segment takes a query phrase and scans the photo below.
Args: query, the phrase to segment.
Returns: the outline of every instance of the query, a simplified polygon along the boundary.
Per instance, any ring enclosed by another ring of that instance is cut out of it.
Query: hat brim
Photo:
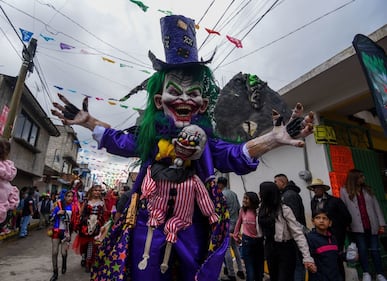
[[[200,61],[183,63],[179,64],[169,64],[160,60],[150,51],[148,52],[148,56],[152,63],[152,65],[153,69],[157,71],[164,70],[169,70],[174,68],[191,67],[189,66],[201,65],[203,66],[209,63],[211,63],[214,57],[216,51],[216,49],[211,57],[211,58],[205,61],[202,60]]]
[[[319,188],[319,187],[324,189],[324,191],[328,191],[330,188],[329,186],[325,185],[317,184],[319,185],[313,185],[307,186],[307,190],[308,189],[312,191],[317,188]]]

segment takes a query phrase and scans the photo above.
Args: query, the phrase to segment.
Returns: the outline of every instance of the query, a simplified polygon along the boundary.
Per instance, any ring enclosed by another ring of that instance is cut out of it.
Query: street
[[[27,238],[21,239],[15,237],[4,241],[0,241],[0,280],[5,281],[49,281],[52,275],[51,248],[51,240],[46,234],[46,230],[42,229],[43,230],[31,230]],[[80,265],[81,258],[70,249],[68,252],[68,262],[66,274],[61,274],[61,257],[59,252],[58,258],[59,272],[58,280],[77,281],[85,281],[89,280],[89,276]],[[72,238],[73,240],[75,238],[74,234]]]

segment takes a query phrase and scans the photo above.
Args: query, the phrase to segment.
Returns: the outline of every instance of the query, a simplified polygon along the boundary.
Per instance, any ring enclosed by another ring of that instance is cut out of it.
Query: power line
[[[1,32],[2,32],[6,39],[14,50],[21,60],[22,60],[22,58],[19,52],[13,44],[11,40],[9,38],[6,32],[0,27]]]
[[[257,52],[281,40],[299,31],[316,22],[333,13],[340,9],[341,9],[355,1],[356,0],[350,0],[342,5],[318,17],[301,26],[290,32],[274,40],[273,40],[266,44],[250,52],[245,55],[231,61],[226,64],[216,66],[218,67],[216,68],[223,67],[224,67],[252,55]]]
[[[218,21],[216,23],[212,28],[212,29],[216,29],[216,27],[221,20],[232,5],[235,1],[236,0],[232,0],[230,4],[227,7],[223,13],[220,17]],[[208,34],[205,39],[202,43],[200,47],[199,46],[199,51],[208,39],[209,38],[209,34]]]
[[[3,0],[0,0],[0,2],[2,2],[21,13],[29,17],[30,17],[44,25],[47,31],[48,32],[54,35],[62,34],[63,35],[93,50],[102,54],[118,60],[119,60],[133,64],[137,66],[143,67],[148,69],[152,69],[153,68],[149,65],[151,64],[133,62],[110,54],[99,50],[92,46],[86,43],[81,41],[74,37],[63,32],[55,30],[55,29],[48,24],[43,21],[24,11],[8,3]],[[55,32],[48,30],[48,28],[52,28]]]
[[[257,25],[275,6],[279,1],[280,0],[276,0],[268,9],[256,22],[248,31],[244,36],[240,39],[241,41],[246,38],[246,37]],[[234,46],[231,50],[218,65],[218,66],[214,68],[214,71],[216,71],[219,67],[231,54],[235,49],[236,47]]]
[[[128,88],[128,86],[120,83],[116,81],[114,81],[104,76],[94,72],[92,72],[87,69],[77,66],[66,61],[61,60],[54,56],[49,55],[44,53],[41,53],[37,52],[40,54],[46,56],[50,58],[58,61],[71,66],[79,69],[83,71],[84,71],[89,74],[93,74],[94,75],[104,79],[117,85],[119,85],[126,89]]]
[[[23,41],[16,29],[6,13],[1,5],[0,4],[0,9],[1,9],[4,15],[14,31],[19,39],[23,45],[24,48],[26,48],[26,46]]]
[[[62,16],[67,19],[71,22],[90,35],[99,41],[120,52],[130,57],[140,63],[144,63],[135,57],[116,47],[108,42],[97,36],[93,33],[74,20],[63,13],[57,9],[53,5],[46,3],[42,3],[38,0],[36,0],[39,4],[47,6],[55,11]]]
[[[230,28],[233,32],[232,36],[238,38],[241,33],[248,28],[254,23],[256,22],[257,15],[259,15],[261,11],[263,12],[265,5],[271,0],[267,0],[262,2],[253,2],[249,0],[245,3],[241,2],[239,6],[232,12],[230,16],[231,18],[224,23],[220,28],[219,31],[221,31],[228,25],[230,25],[232,20],[236,18],[242,11],[247,9],[247,14],[244,14],[241,20],[235,21]],[[232,48],[232,44],[229,44],[228,40],[223,40],[217,47],[218,50],[222,50],[223,46],[225,46],[224,50],[217,53],[220,54],[224,53],[228,50]],[[249,4],[255,4],[252,8]],[[214,63],[219,59],[215,58]],[[249,20],[249,18],[254,18],[253,20]],[[215,38],[215,36],[212,36],[211,39]],[[246,24],[242,23],[246,21]]]
[[[217,31],[222,32],[225,27],[229,25],[235,19],[237,15],[243,11],[251,2],[251,0],[249,0],[244,4],[242,1],[230,14],[230,16],[228,20],[217,29]],[[209,37],[207,41],[202,44],[203,47],[213,40],[213,39],[217,37],[213,36],[211,37]],[[219,48],[226,43],[222,43],[216,48]]]
[[[206,10],[203,15],[200,19],[197,24],[199,25],[204,18],[207,14],[209,10],[212,6],[214,4],[215,0],[213,0],[210,4],[208,8]]]

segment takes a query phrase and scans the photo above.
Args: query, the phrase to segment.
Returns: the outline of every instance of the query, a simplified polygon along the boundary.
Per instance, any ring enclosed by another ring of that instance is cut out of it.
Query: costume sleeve
[[[125,157],[134,157],[138,156],[136,152],[136,140],[134,134],[127,134],[122,131],[117,130],[110,128],[104,130],[102,137],[99,142],[99,148],[104,147],[109,153]]]
[[[145,198],[149,198],[156,190],[156,183],[151,176],[151,171],[150,167],[148,167],[146,176],[144,178],[142,184],[141,190],[142,192],[141,199]]]
[[[218,217],[216,213],[215,214],[215,209],[214,204],[211,199],[206,188],[200,179],[196,176],[194,178],[195,192],[196,200],[199,207],[204,216],[210,217],[209,218],[210,225],[218,221]]]
[[[211,152],[214,165],[220,172],[225,173],[229,172],[233,172],[239,175],[246,174],[256,170],[259,162],[257,159],[252,159],[243,153],[243,144],[235,144],[229,143],[219,139],[215,139],[209,138],[208,142],[210,147]]]
[[[0,178],[6,181],[11,181],[15,178],[17,171],[15,167],[13,162],[10,160],[6,160],[4,161],[0,161]]]
[[[17,187],[16,186],[12,186],[11,191],[8,197],[8,200],[10,208],[13,209],[17,208],[18,204],[19,206],[20,198],[19,191]]]
[[[59,211],[60,209],[58,205],[57,207],[55,207],[52,211],[51,215],[49,216],[54,217],[55,217]]]

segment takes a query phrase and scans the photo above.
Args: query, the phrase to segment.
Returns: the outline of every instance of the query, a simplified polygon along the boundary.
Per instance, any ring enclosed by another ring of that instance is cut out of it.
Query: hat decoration
[[[315,178],[317,179],[313,179],[311,184],[308,186],[307,187],[309,190],[314,191],[314,189],[319,187],[324,188],[324,191],[328,191],[330,188],[329,186],[324,184],[324,183],[321,179]]]
[[[211,62],[215,52],[208,61],[198,60],[198,53],[196,39],[195,23],[193,19],[187,18],[181,15],[172,15],[161,18],[160,21],[161,30],[166,62],[159,60],[150,50],[148,54],[154,69],[158,71],[177,67],[196,65],[194,64],[201,65]]]

